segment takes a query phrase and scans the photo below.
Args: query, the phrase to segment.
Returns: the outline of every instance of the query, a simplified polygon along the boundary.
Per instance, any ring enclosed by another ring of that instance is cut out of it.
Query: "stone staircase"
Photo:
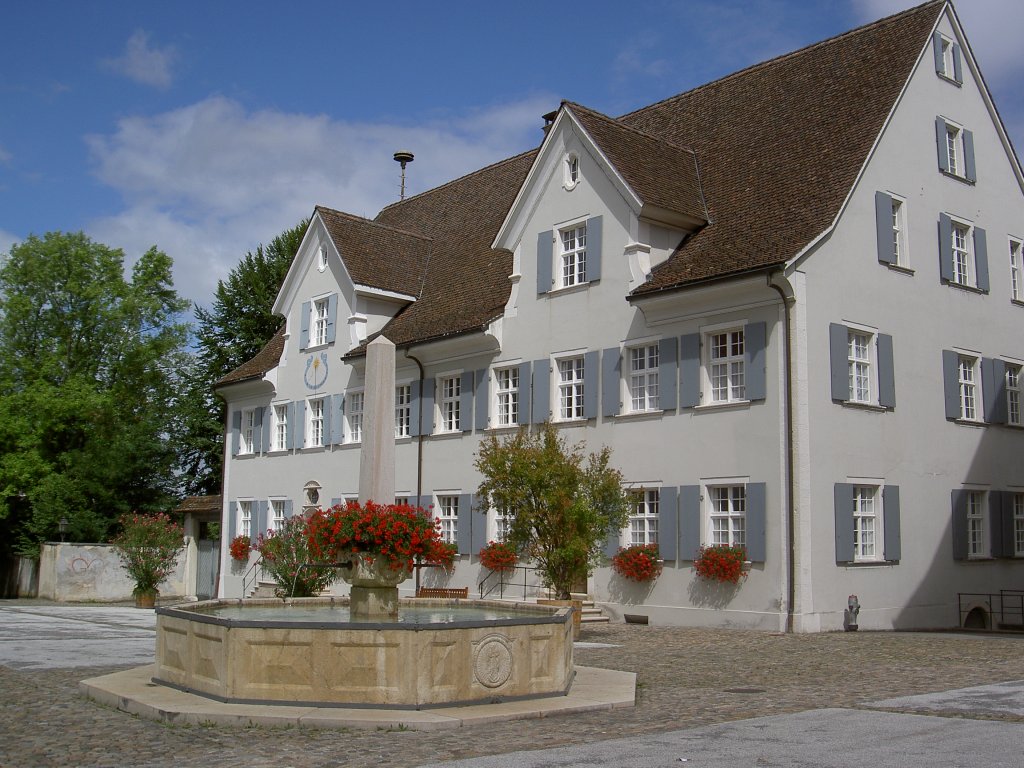
[[[610,618],[595,603],[588,595],[573,593],[571,598],[581,600],[582,604],[582,610],[581,623],[610,623]]]

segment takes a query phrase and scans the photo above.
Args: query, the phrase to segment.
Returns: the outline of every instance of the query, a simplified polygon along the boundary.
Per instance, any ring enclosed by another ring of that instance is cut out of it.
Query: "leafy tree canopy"
[[[622,474],[610,466],[611,450],[606,447],[585,457],[582,444],[569,446],[550,423],[545,423],[537,432],[530,432],[526,427],[501,440],[492,435],[484,439],[474,464],[483,477],[477,495],[491,507],[504,510],[512,517],[507,540],[520,552],[533,561],[559,599],[568,599],[574,584],[589,574],[602,557],[602,546],[610,532],[621,530],[628,518],[628,505],[622,489]]]

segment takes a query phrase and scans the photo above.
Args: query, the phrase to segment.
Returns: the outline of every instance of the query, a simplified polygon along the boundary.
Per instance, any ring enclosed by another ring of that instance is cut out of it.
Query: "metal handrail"
[[[255,587],[257,581],[261,579],[264,573],[263,562],[263,558],[261,554],[249,568],[243,576],[242,587],[242,597],[247,596],[251,588]]]
[[[483,599],[498,589],[499,593],[499,599],[504,599],[506,586],[513,586],[513,578],[506,579],[507,570],[496,570],[491,572],[478,583],[479,597]],[[532,585],[528,583],[529,572],[539,570],[534,566],[518,565],[514,567],[513,572],[523,571],[522,592],[523,599],[527,599],[527,592],[530,586],[537,587],[541,585],[535,581]]]

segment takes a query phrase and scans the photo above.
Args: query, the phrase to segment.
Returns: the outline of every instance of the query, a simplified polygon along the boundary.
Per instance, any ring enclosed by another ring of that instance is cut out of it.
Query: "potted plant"
[[[715,545],[709,545],[700,547],[697,557],[694,561],[694,567],[699,577],[708,580],[737,585],[747,574],[743,568],[746,558],[745,548],[741,546]]]
[[[458,548],[457,544],[443,541],[437,543],[430,552],[425,555],[424,560],[427,564],[439,566],[447,571],[451,571],[454,569],[456,557],[458,556]]]
[[[229,549],[230,555],[232,559],[239,563],[245,563],[248,561],[251,549],[251,541],[249,536],[245,535],[238,535],[230,542]]]
[[[135,583],[133,594],[138,608],[153,608],[158,594],[158,586],[169,577],[174,570],[183,546],[183,527],[172,520],[168,515],[161,513],[149,515],[136,513],[122,516],[119,520],[121,531],[111,544],[122,560],[121,564]]]
[[[492,571],[503,572],[512,572],[518,564],[518,556],[514,548],[508,542],[501,542],[489,541],[487,545],[480,550],[479,557],[481,565]]]
[[[662,561],[660,560],[658,546],[655,544],[631,545],[627,547],[620,547],[612,559],[612,567],[615,572],[627,579],[641,583],[654,581],[660,574],[662,570]]]
[[[275,594],[279,597],[314,597],[327,588],[337,575],[334,568],[313,565],[310,553],[306,521],[302,516],[286,518],[280,529],[258,537],[254,548],[261,554],[264,568],[276,583]]]

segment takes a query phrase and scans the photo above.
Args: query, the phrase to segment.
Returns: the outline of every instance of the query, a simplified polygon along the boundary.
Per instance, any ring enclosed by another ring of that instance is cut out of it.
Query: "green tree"
[[[183,375],[185,382],[179,427],[176,433],[186,490],[190,494],[218,493],[220,489],[223,459],[224,402],[213,394],[214,383],[257,354],[281,326],[281,318],[272,312],[273,303],[308,227],[308,219],[275,237],[265,248],[262,244],[253,252],[247,253],[226,279],[219,281],[211,308],[195,307],[197,354]]]
[[[553,588],[558,599],[568,599],[574,584],[589,574],[602,557],[602,545],[611,531],[621,530],[628,518],[628,505],[622,489],[622,474],[610,466],[611,450],[606,447],[585,457],[582,444],[569,447],[550,423],[545,423],[537,432],[531,432],[524,428],[501,440],[492,435],[484,439],[474,464],[483,477],[477,495],[490,507],[504,510],[512,517],[507,540],[521,553],[534,562],[547,583]]]
[[[72,540],[104,540],[115,518],[125,512],[166,510],[177,493],[174,450],[169,437],[175,410],[176,373],[187,338],[187,327],[179,319],[187,305],[174,292],[170,258],[153,247],[133,265],[130,281],[124,277],[124,252],[94,242],[82,233],[51,232],[14,246],[0,270],[0,532],[4,547],[34,554],[39,541],[56,536],[59,518],[68,517]]]

